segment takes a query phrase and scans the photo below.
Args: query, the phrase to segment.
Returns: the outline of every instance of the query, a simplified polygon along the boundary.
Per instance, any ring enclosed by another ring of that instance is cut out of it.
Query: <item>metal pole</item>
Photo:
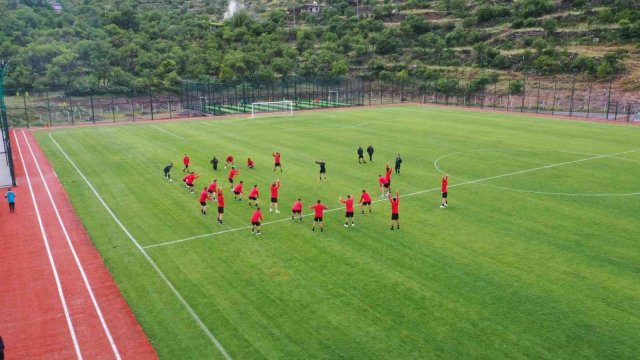
[[[512,79],[510,75],[508,86],[508,90],[507,107],[507,113],[510,109],[510,105],[511,87],[511,83]]]
[[[149,93],[150,105],[151,119],[153,122],[154,118],[153,103],[153,98],[151,92]]]
[[[618,109],[619,104],[620,103],[616,102],[615,112],[614,117],[614,121],[617,121]]]
[[[610,109],[610,103],[611,93],[612,83],[611,81],[609,87],[608,91],[607,104],[606,116],[606,120],[610,119],[608,118]]]
[[[592,88],[593,82],[590,82],[589,92],[588,94],[587,111],[587,119],[589,118],[590,112],[590,106],[591,100]]]
[[[554,80],[554,90],[553,94],[552,111],[552,116],[555,112],[555,106],[556,98],[557,84],[557,80]]]
[[[114,123],[116,122],[115,113],[114,99],[114,95],[112,93],[111,98],[111,111]]]
[[[91,118],[94,125],[95,123],[95,118],[94,107],[93,94],[93,90],[90,95],[91,114]]]
[[[3,83],[8,63],[3,60],[0,60],[0,122],[0,129],[4,134],[4,141],[5,151],[10,172],[12,182],[12,186],[16,186],[16,179],[13,160],[12,151],[10,143],[9,128],[4,97],[4,87]]]
[[[495,111],[496,107],[497,90],[497,82],[499,81],[496,81],[495,85],[494,83],[494,89],[493,104],[493,108]]]
[[[524,110],[524,106],[526,94],[526,74],[524,74],[523,77],[523,92],[521,106],[520,112],[523,112]]]
[[[130,96],[131,107],[132,113],[132,121],[136,122],[135,121],[135,111],[134,106],[133,93],[131,93]]]
[[[48,94],[48,89],[46,92],[47,106],[49,118],[49,127],[53,126],[52,125],[52,117],[51,113],[50,102]]]
[[[536,102],[536,113],[540,112],[539,111],[540,95],[540,78],[538,81],[537,97]]]
[[[24,107],[25,117],[27,128],[29,128],[29,120],[27,108],[26,101],[26,91],[23,91],[23,101]]]
[[[576,76],[574,73],[573,77],[571,93],[570,104],[569,112],[569,116],[572,116],[574,103],[575,86],[576,82]]]

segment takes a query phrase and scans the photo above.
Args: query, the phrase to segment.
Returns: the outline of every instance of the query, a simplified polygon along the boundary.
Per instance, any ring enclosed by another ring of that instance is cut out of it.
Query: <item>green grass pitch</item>
[[[78,213],[122,291],[161,357],[186,359],[223,358],[219,351],[137,248],[121,230],[49,136],[57,141],[219,342],[235,359],[398,359],[459,358],[632,359],[640,354],[640,191],[640,127],[626,126],[413,106],[297,113],[292,117],[263,117],[135,124],[122,126],[63,129],[37,132],[37,138],[52,162]],[[393,175],[392,187],[403,195],[400,206],[401,231],[390,231],[390,206],[385,200],[373,203],[373,214],[356,215],[356,227],[343,228],[343,209],[325,214],[325,233],[311,232],[312,218],[306,217],[303,224],[287,220],[263,226],[261,237],[252,236],[248,228],[251,207],[231,199],[223,166],[214,174],[208,160],[234,154],[246,187],[260,186],[266,223],[288,218],[295,198],[302,197],[306,208],[319,198],[331,208],[341,208],[338,197],[369,190],[378,201],[377,177],[399,152],[404,159],[401,175]],[[215,177],[226,187],[225,225],[216,224],[214,204],[206,216],[200,215],[197,194],[188,194],[182,185],[181,157],[189,153],[194,168],[204,176],[196,183],[199,189]],[[281,178],[280,215],[267,212],[268,185],[276,178]],[[441,170],[450,174],[449,208],[439,209]],[[357,164],[356,147],[375,146],[374,163]],[[174,182],[164,181],[161,168],[169,161],[174,161]],[[281,151],[284,172],[272,173],[273,151]],[[319,183],[317,159],[326,160],[328,181]],[[248,156],[257,162],[253,172],[243,166]],[[172,244],[164,243],[227,230],[232,230]]]

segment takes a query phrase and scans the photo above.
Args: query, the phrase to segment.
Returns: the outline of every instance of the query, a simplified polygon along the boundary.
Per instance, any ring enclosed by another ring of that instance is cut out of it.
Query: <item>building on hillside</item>
[[[311,4],[305,4],[298,8],[299,12],[304,13],[315,14],[320,13],[321,9],[326,5],[319,4],[315,1]]]
[[[50,4],[52,8],[56,13],[60,14],[62,11],[62,5],[59,3],[55,1],[51,1]]]

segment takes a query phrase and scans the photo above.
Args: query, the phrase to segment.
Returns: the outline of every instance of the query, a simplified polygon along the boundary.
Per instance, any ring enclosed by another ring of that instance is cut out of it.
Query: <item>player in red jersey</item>
[[[248,197],[249,201],[248,202],[249,206],[253,206],[255,204],[256,207],[258,207],[258,203],[259,193],[258,186],[256,183],[250,191]],[[254,202],[254,204],[251,203]]]
[[[270,191],[270,203],[269,212],[271,212],[274,210],[271,208],[275,208],[275,212],[279,214],[278,205],[278,194],[280,186],[280,181],[281,180],[277,179],[271,184]]]
[[[208,200],[212,200],[212,199],[207,190],[207,187],[204,187],[200,195],[199,200],[201,207],[201,213],[204,215],[206,215],[207,204],[206,201]]]
[[[273,171],[274,173],[279,166],[281,173],[282,171],[281,160],[281,154],[278,152],[276,152],[272,154],[274,158],[274,167]]]
[[[391,178],[392,170],[388,163],[387,163],[385,171],[386,171],[385,176],[385,177],[387,181],[388,187],[389,185],[389,190],[387,191],[390,191],[391,182]]]
[[[390,194],[388,194],[388,198],[391,205],[391,213],[392,211],[391,220],[391,230],[394,230],[394,221],[397,226],[397,229],[400,229],[399,224],[399,205],[400,199],[399,194],[400,193],[396,192],[396,197],[392,198]]]
[[[345,222],[344,226],[348,228],[349,219],[351,219],[351,226],[353,227],[355,226],[354,217],[354,203],[353,199],[351,195],[347,195],[347,199],[343,200],[340,196],[339,201],[344,204],[345,204]]]
[[[234,187],[234,177],[239,174],[239,170],[236,169],[233,165],[228,175],[228,178],[232,191]]]
[[[194,185],[194,180],[198,178],[199,176],[200,175],[194,172],[190,172],[182,179],[186,186],[188,191],[192,193],[193,193]]]
[[[299,216],[299,219],[301,223],[303,221],[302,210],[303,206],[302,201],[299,197],[298,200],[293,204],[292,209],[292,215],[291,220],[293,221],[296,214]]]
[[[365,191],[367,190],[362,190],[362,193],[359,202],[361,210],[361,214],[364,215],[364,207],[367,206],[369,207],[369,211],[370,213],[372,212],[371,208],[371,204],[372,200],[370,195]]]
[[[183,163],[184,167],[182,171],[183,172],[189,172],[190,159],[188,155],[186,153],[183,158]]]
[[[252,169],[253,171],[255,164],[255,162],[250,158],[248,158],[247,161],[247,165],[248,169]]]
[[[445,209],[448,205],[448,198],[447,200],[448,194],[448,175],[446,174],[445,173],[441,181],[442,202],[440,207]]]
[[[217,199],[218,205],[218,216],[217,220],[219,224],[223,224],[224,205],[225,205],[224,199],[224,195],[222,189],[218,189]]]
[[[383,198],[389,193],[389,188],[390,186],[386,177],[381,175],[380,174],[378,179],[379,183],[379,186],[381,193],[380,197]]]
[[[226,158],[225,163],[225,170],[227,167],[227,165],[231,164],[233,168],[234,165],[235,167],[234,160],[234,159],[232,155],[228,155]]]
[[[216,200],[216,196],[218,188],[217,179],[214,179],[212,183],[211,182],[207,189],[209,195],[212,199],[214,201]]]
[[[315,227],[316,223],[320,223],[320,229],[323,233],[324,229],[323,228],[323,212],[329,208],[325,206],[325,205],[321,203],[321,200],[318,200],[316,205],[310,206],[310,209],[314,209],[314,223],[311,231],[315,231]]]
[[[264,221],[264,219],[259,206],[258,206],[251,217],[252,229],[252,234],[254,233],[257,235],[261,235],[260,228],[261,224],[260,221]]]
[[[243,181],[240,181],[238,185],[233,189],[234,196],[234,200],[242,201],[243,189]]]

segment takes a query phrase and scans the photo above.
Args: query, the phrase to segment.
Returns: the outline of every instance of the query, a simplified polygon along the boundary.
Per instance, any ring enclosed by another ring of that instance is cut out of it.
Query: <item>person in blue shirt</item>
[[[15,213],[15,199],[16,195],[15,194],[12,190],[10,187],[5,195],[6,200],[7,199],[9,206],[10,213]]]

